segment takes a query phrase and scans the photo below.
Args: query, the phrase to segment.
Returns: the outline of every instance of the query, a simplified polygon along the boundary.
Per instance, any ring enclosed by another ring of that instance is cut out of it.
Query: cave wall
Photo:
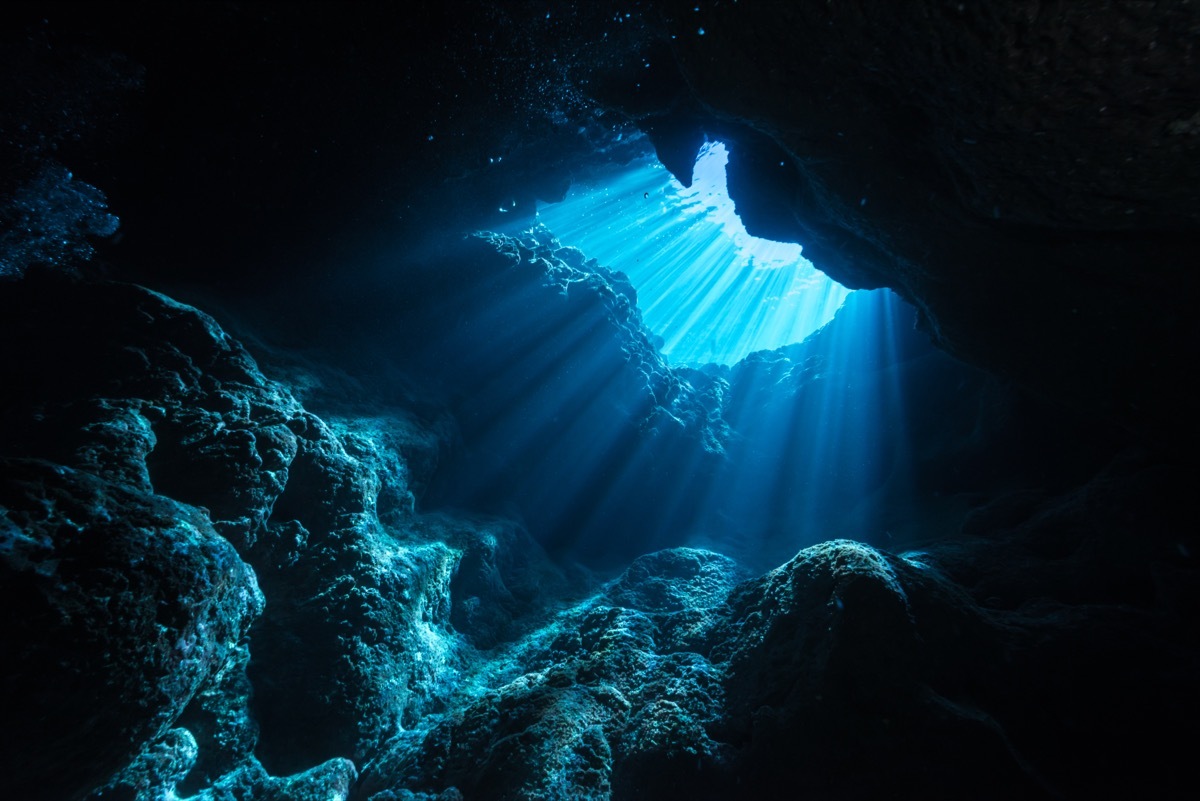
[[[890,286],[921,310],[925,327],[947,351],[1089,414],[1104,415],[1164,439],[1196,434],[1178,372],[1200,340],[1187,307],[1197,291],[1191,265],[1197,244],[1197,93],[1194,42],[1200,19],[1192,5],[1116,2],[968,4],[935,0],[911,4],[660,4],[671,46],[653,59],[654,80],[614,82],[603,100],[626,110],[656,141],[662,161],[682,177],[696,144],[706,136],[730,140],[729,189],[749,230],[759,236],[802,242],[813,262],[846,286]]]
[[[0,286],[0,521],[6,620],[4,775],[23,798],[417,799],[676,796],[961,797],[1189,797],[1197,708],[1195,465],[1187,377],[1197,355],[1188,257],[1195,244],[1194,8],[1186,4],[1096,3],[639,4],[628,11],[423,3],[398,15],[377,5],[337,14],[322,4],[189,6],[15,3],[4,27],[2,254],[22,261]],[[894,318],[891,357],[830,371],[839,329],[727,370],[670,370],[637,324],[632,287],[584,256],[524,235],[533,198],[554,199],[568,176],[640,152],[639,129],[681,179],[705,135],[731,144],[730,188],[751,231],[802,241],[819,266],[850,285],[891,287],[920,311],[922,333]],[[869,410],[870,398],[902,385],[911,400],[903,428],[857,442],[872,479],[865,516],[846,508],[859,490],[820,495],[798,486],[812,431],[767,426],[773,416],[819,411],[823,390],[849,379],[838,406]],[[582,481],[567,443],[583,426],[620,433],[613,461],[631,472],[577,508],[557,482]],[[754,518],[775,538],[778,559],[756,566],[714,552]],[[586,526],[601,578],[545,555]],[[554,421],[552,387],[592,367],[614,381],[583,383],[569,415]],[[818,507],[822,532],[855,537],[809,546],[794,517]],[[531,444],[487,423],[507,415],[545,424]],[[513,224],[508,233],[462,240],[471,229]],[[216,319],[158,290],[211,307]]]
[[[338,15],[321,5],[178,7],[114,4],[103,11],[56,2],[16,4],[11,14],[6,162],[10,174],[31,181],[50,157],[119,202],[127,236],[99,243],[117,272],[270,326],[292,341],[330,339],[367,281],[416,269],[441,245],[428,232],[444,225],[465,231],[532,219],[534,199],[553,200],[592,165],[629,158],[635,130],[648,132],[662,162],[686,183],[696,148],[709,136],[731,142],[730,191],[752,233],[801,242],[816,265],[849,286],[890,287],[920,310],[925,328],[950,353],[1084,414],[1105,417],[1169,443],[1195,433],[1179,372],[1199,345],[1188,302],[1197,290],[1191,264],[1196,238],[1195,12],[1190,4],[1113,2],[964,4],[935,0],[901,8],[870,5],[639,3],[620,14],[592,8],[546,10],[531,4],[421,3],[399,16],[371,3]]]

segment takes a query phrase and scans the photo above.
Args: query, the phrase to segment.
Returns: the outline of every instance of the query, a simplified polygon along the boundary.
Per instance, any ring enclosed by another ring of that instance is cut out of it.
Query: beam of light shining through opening
[[[701,149],[694,167],[692,187],[686,189],[653,157],[633,164],[600,183],[574,187],[563,202],[539,205],[538,217],[564,245],[574,246],[611,269],[624,272],[636,288],[646,326],[663,339],[662,353],[675,364],[736,363],[750,353],[800,341],[829,321],[850,292],[803,259],[800,245],[774,242],[751,236],[737,216],[726,186],[727,149],[721,142],[709,142]]]
[[[950,509],[944,500],[915,492],[913,437],[921,420],[940,428],[951,414],[928,413],[912,401],[915,377],[948,361],[912,325],[912,310],[890,291],[857,291],[841,308],[836,321],[806,340],[764,360],[749,359],[734,367],[730,374],[734,388],[723,416],[738,436],[729,444],[729,469],[715,474],[701,498],[694,538],[688,544],[716,550],[765,568],[791,557],[798,549],[831,538],[850,538],[891,548],[893,534],[911,536],[915,521],[928,521],[936,510]]]

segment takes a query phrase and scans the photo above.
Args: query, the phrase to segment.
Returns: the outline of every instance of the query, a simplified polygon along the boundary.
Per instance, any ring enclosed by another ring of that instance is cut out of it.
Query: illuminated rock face
[[[1197,707],[1185,673],[1171,669],[1183,647],[1174,620],[1196,612],[1187,536],[1172,525],[1189,479],[1185,470],[1133,460],[1115,466],[1074,492],[1013,488],[1021,459],[998,462],[960,536],[938,536],[921,551],[898,555],[847,539],[813,545],[764,575],[712,550],[676,546],[637,557],[612,582],[554,564],[521,525],[500,517],[421,511],[418,489],[449,444],[437,419],[396,408],[362,415],[362,396],[339,395],[333,370],[296,361],[278,366],[305,393],[321,382],[325,419],[305,410],[285,384],[265,379],[245,350],[202,313],[136,286],[52,279],[37,273],[4,292],[4,340],[28,345],[4,350],[5,371],[27,376],[26,392],[5,400],[4,485],[6,604],[24,611],[5,632],[25,657],[7,666],[6,704],[42,721],[10,744],[11,770],[33,796],[147,799],[209,790],[283,799],[432,797],[539,798],[561,792],[583,797],[779,795],[792,788],[799,768],[815,795],[1091,795],[1145,787],[1145,774],[1103,771],[1162,721],[1183,726]],[[832,348],[745,364],[723,381],[731,396],[714,414],[804,400]],[[1142,766],[1172,792],[1186,744],[1163,737]],[[674,476],[706,451],[704,437],[689,436],[658,456]],[[951,437],[938,445],[962,467],[972,463]],[[1146,528],[1138,549],[1122,534],[1131,518]],[[69,669],[82,696],[60,693],[59,670]],[[618,554],[636,548],[637,528],[610,543]],[[1130,704],[1114,714],[1102,688],[1115,688]],[[618,340],[628,332],[618,316],[602,324]],[[639,506],[672,486],[664,481],[636,499]],[[61,336],[83,322],[88,337]],[[530,273],[537,285],[559,270]],[[975,385],[976,403],[996,397]],[[498,269],[523,267],[501,255]]]
[[[1198,696],[1194,419],[1186,368],[1195,362],[1196,138],[1191,5],[912,4],[655,3],[648,13],[521,11],[496,3],[327,15],[311,4],[20,8],[2,40],[0,247],[23,258],[0,287],[0,546],[4,576],[3,774],[21,798],[159,801],[173,795],[282,801],[583,797],[1191,797]],[[815,338],[726,367],[672,368],[651,345],[626,278],[525,230],[534,201],[562,198],[567,178],[646,156],[642,129],[677,176],[689,169],[706,135],[730,146],[730,190],[751,233],[803,242],[805,253],[849,285],[890,285],[915,305],[938,344],[991,374],[932,350],[887,294],[860,294]],[[129,283],[54,277],[71,269],[131,277],[210,307],[244,335],[245,347],[197,309]],[[147,63],[144,104],[129,116],[106,105],[140,83],[122,50]],[[126,239],[88,243],[112,231],[110,210],[126,221]],[[141,115],[146,136],[118,140]]]

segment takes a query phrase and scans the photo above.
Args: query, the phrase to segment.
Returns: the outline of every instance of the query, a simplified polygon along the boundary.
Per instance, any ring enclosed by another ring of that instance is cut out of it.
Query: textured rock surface
[[[329,424],[304,410],[286,388],[263,378],[252,359],[206,315],[131,284],[84,283],[39,272],[3,293],[3,370],[22,379],[24,392],[4,398],[5,561],[10,606],[28,612],[7,635],[28,650],[6,675],[6,702],[47,722],[13,740],[10,755],[29,767],[20,783],[29,790],[56,777],[66,798],[104,782],[142,747],[149,749],[100,797],[154,797],[154,787],[195,791],[244,784],[267,798],[344,794],[355,774],[352,763],[325,762],[336,757],[364,758],[390,733],[417,719],[450,690],[473,649],[507,641],[521,632],[521,620],[566,586],[566,580],[513,522],[443,516],[418,518],[409,481],[428,482],[419,466],[435,463],[428,433],[404,416],[331,418]],[[259,584],[269,600],[246,652],[244,639],[262,607]],[[112,698],[113,708],[88,712],[93,694]],[[79,692],[57,693],[62,669]]]
[[[704,728],[721,716],[721,689],[717,670],[696,647],[739,574],[733,561],[709,552],[680,549],[640,557],[625,574],[599,594],[563,611],[550,623],[496,656],[486,673],[420,736],[408,735],[395,740],[387,753],[364,771],[362,796],[384,800],[390,783],[433,794],[453,786],[467,798],[621,797],[648,791],[644,780],[684,762],[687,772],[717,769],[724,747],[708,738]]]
[[[421,512],[412,488],[427,485],[444,420],[423,430],[416,415],[330,413],[327,421],[305,410],[283,385],[264,379],[244,349],[196,310],[135,286],[55,279],[36,272],[1,295],[6,328],[4,362],[8,374],[25,376],[28,391],[4,401],[4,514],[8,604],[25,611],[5,634],[26,656],[6,670],[7,705],[51,714],[11,747],[26,793],[78,798],[97,785],[94,801],[185,795],[208,798],[580,798],[777,796],[793,791],[798,771],[813,796],[1001,797],[1185,796],[1186,737],[1199,709],[1195,688],[1195,536],[1182,507],[1195,470],[1131,451],[1094,479],[1062,490],[990,483],[958,535],[898,556],[846,539],[815,545],[757,579],[713,551],[677,548],[644,555],[599,589],[553,565],[519,525],[501,518]],[[781,353],[737,369],[800,393],[819,373],[810,360]],[[732,376],[730,406],[769,402],[760,385]],[[59,693],[62,669],[76,670],[72,693]],[[106,694],[120,703],[98,709],[89,699]],[[292,379],[316,393],[295,367]]]
[[[200,510],[74,469],[34,459],[4,459],[0,505],[3,551],[6,663],[3,684],[5,710],[4,768],[11,791],[24,797],[73,798],[102,783],[134,757],[142,745],[163,736],[200,689],[239,667],[251,623],[264,603],[253,574]]]
[[[981,604],[940,569],[936,552],[894,556],[851,541],[834,541],[807,549],[767,575],[740,583],[735,564],[713,553],[680,548],[643,557],[603,592],[558,615],[548,626],[500,655],[484,681],[471,685],[427,731],[400,736],[364,771],[362,798],[387,799],[389,783],[432,795],[457,790],[466,798],[610,797],[725,798],[735,795],[791,797],[799,777],[812,797],[1124,797],[1147,792],[1175,796],[1186,792],[1178,774],[1187,741],[1157,730],[1135,773],[1107,767],[1105,761],[1137,751],[1169,696],[1182,705],[1171,718],[1186,731],[1197,700],[1185,677],[1196,653],[1175,664],[1183,671],[1155,687],[1130,660],[1134,653],[1175,663],[1179,639],[1148,597],[1135,606],[1110,593],[1085,603],[1044,600],[1008,611]],[[1123,701],[1099,702],[1107,684]],[[1064,662],[1063,645],[1079,652]]]
[[[0,33],[0,271],[27,276],[0,286],[0,513],[5,645],[6,787],[23,798],[91,801],[524,798],[939,797],[1191,798],[1200,658],[1191,365],[1196,363],[1197,6],[1186,3],[665,3],[609,7],[479,3],[381,6],[7,3]],[[751,231],[801,241],[819,266],[852,285],[889,286],[914,303],[939,345],[999,377],[971,372],[892,327],[893,354],[842,369],[832,360],[837,330],[727,370],[667,371],[638,325],[628,282],[527,229],[536,200],[560,197],[568,181],[642,151],[639,128],[681,178],[706,134],[730,146],[730,189]],[[824,452],[807,428],[771,424],[804,412],[825,420],[819,397],[845,384],[836,410],[872,414],[871,398],[902,387],[908,406],[883,435]],[[106,271],[184,293],[271,342],[264,371],[208,316],[155,292],[116,282],[62,280],[46,269]],[[710,550],[660,547],[699,540],[766,557],[737,535],[752,510],[775,538],[777,563],[749,571]],[[583,531],[621,574],[606,584],[549,562],[532,535],[565,551]],[[802,483],[810,462],[823,479],[865,465],[866,487]],[[421,508],[431,500],[462,502],[498,516]],[[507,234],[461,241],[462,233],[517,221]],[[783,548],[846,533],[798,553]],[[1053,406],[1012,391],[1012,378]]]

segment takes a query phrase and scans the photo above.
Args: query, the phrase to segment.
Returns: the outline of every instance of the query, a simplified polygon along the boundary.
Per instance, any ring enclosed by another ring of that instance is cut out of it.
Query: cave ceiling
[[[345,15],[320,4],[179,6],[117,5],[104,11],[37,3],[17,19],[33,26],[48,7],[57,24],[26,43],[28,95],[10,88],[18,113],[48,115],[45,89],[57,85],[68,123],[16,142],[17,165],[55,154],[111,195],[131,240],[122,253],[134,276],[229,286],[228,293],[313,279],[312,254],[345,265],[355,259],[345,242],[412,243],[430,230],[479,229],[531,214],[535,202],[559,199],[573,179],[652,148],[685,184],[696,149],[707,138],[730,143],[729,190],[751,234],[802,244],[815,265],[849,287],[891,287],[917,307],[927,332],[946,350],[1085,414],[1111,418],[1162,440],[1196,432],[1179,372],[1196,349],[1194,257],[1200,208],[1200,70],[1193,68],[1200,13],[1192,4],[1095,2],[970,4],[926,0],[906,4],[641,2],[624,11],[566,6],[420,3],[400,13],[372,4]],[[185,236],[193,246],[174,250],[166,269],[162,244]]]

